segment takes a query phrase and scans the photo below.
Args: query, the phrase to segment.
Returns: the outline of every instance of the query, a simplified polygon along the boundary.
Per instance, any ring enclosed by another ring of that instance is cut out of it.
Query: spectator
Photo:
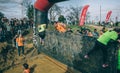
[[[94,29],[93,34],[94,37],[98,38],[99,36],[99,32],[98,34],[97,29]]]
[[[87,35],[88,36],[92,37],[93,35],[91,31],[91,30],[88,29],[87,31],[86,29]]]
[[[5,38],[5,34],[2,28],[0,26],[0,42],[4,42],[6,37]]]
[[[16,37],[16,42],[18,45],[18,54],[20,57],[20,52],[22,48],[22,53],[24,56],[24,43],[25,41],[21,33],[17,39]]]
[[[113,21],[111,21],[110,24],[111,27],[115,26],[114,25]]]
[[[16,42],[16,38],[18,38],[18,37],[17,33],[13,39],[13,46],[17,48],[18,50],[18,43]]]
[[[100,36],[108,30],[104,27],[103,27],[101,31],[100,29]]]
[[[12,37],[11,30],[11,26],[8,21],[6,26],[7,30],[7,37],[9,41]]]

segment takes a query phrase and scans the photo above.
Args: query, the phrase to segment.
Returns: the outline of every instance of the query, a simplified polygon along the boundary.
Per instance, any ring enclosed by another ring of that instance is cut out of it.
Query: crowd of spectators
[[[23,30],[29,29],[33,27],[33,19],[22,18],[22,19],[13,18],[9,19],[5,17],[4,17],[0,19],[0,42],[2,42],[7,41],[11,39],[17,34],[23,33],[25,31]]]

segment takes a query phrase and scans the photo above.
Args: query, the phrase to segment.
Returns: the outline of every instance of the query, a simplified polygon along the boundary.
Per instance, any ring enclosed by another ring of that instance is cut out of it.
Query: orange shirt
[[[23,37],[20,37],[16,38],[16,40],[17,44],[18,42],[18,46],[24,46],[24,38]]]
[[[59,22],[56,26],[56,29],[60,32],[64,32],[62,33],[66,32],[66,30],[65,26],[64,26],[60,23]]]
[[[30,73],[30,69],[26,69],[25,68],[24,73]]]

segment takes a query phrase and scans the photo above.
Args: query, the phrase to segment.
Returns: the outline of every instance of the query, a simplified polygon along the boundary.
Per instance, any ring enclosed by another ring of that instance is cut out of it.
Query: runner
[[[119,47],[118,54],[118,64],[117,69],[117,73],[120,73],[120,49]]]
[[[103,63],[102,67],[104,67],[104,68],[108,66],[107,62],[106,64],[107,54],[107,45],[109,41],[114,41],[118,40],[116,41],[120,42],[120,39],[117,39],[118,38],[118,34],[120,34],[120,29],[116,28],[114,30],[110,30],[106,32],[97,39],[97,41],[96,41],[94,46],[92,50],[87,53],[88,54],[83,57],[88,58],[90,58],[88,56],[95,51],[99,49],[101,49],[103,53]]]
[[[46,24],[40,24],[42,25],[38,25],[38,31],[39,33],[38,34],[40,38],[40,44],[44,45],[44,41],[45,35]]]
[[[29,65],[26,63],[23,64],[24,69],[23,73],[30,73]]]
[[[56,30],[60,32],[61,33],[67,32],[66,31],[66,25],[62,23],[58,22],[54,24]]]

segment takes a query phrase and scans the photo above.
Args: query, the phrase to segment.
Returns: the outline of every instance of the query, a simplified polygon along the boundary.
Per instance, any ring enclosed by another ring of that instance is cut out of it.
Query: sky
[[[25,16],[24,13],[25,13],[24,11],[25,7],[22,5],[21,4],[23,0],[0,0],[0,12],[4,13],[5,17],[10,18],[21,18]]]
[[[4,13],[6,17],[11,18],[15,17],[20,18],[22,13],[20,12],[22,12],[21,9],[21,4],[20,6],[21,0],[0,0],[0,12]]]
[[[120,7],[119,9],[120,5],[120,0],[68,0],[70,1],[66,1],[58,3],[57,3],[58,5],[64,8],[67,7],[72,6],[77,7],[86,5],[90,5],[89,9],[88,7],[88,12],[90,12],[91,20],[96,20],[96,21],[100,19],[100,5],[101,7],[101,19],[104,20],[105,20],[106,15],[108,11],[112,10],[112,12],[111,19],[115,20],[115,18],[117,15],[120,22]],[[23,8],[24,8],[21,4],[22,0],[0,0],[0,12],[3,12],[4,13],[6,17],[10,18],[17,17],[15,18],[20,18],[24,16],[23,12]],[[34,3],[34,0],[33,1]]]
[[[101,21],[104,21],[109,10],[110,11],[111,10],[112,11],[111,18],[114,22],[115,21],[115,17],[118,16],[118,20],[120,21],[120,17],[119,19],[120,15],[120,7],[119,9],[120,5],[120,0],[71,0],[69,1],[58,3],[59,6],[62,6],[67,7],[72,6],[76,7],[88,5],[91,7],[88,8],[88,12],[90,12],[90,16],[91,16],[90,20],[92,20],[99,21],[100,19],[100,8],[101,10]]]

